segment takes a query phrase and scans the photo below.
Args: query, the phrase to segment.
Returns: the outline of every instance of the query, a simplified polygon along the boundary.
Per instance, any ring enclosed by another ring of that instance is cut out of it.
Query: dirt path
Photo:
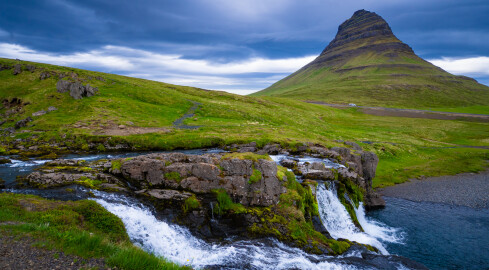
[[[37,241],[28,237],[24,237],[20,238],[6,235],[0,235],[0,269],[9,270],[36,269],[42,270],[61,269],[71,270],[80,269],[111,269],[106,267],[103,259],[84,259],[80,257],[66,254],[60,251],[41,248],[32,246]]]
[[[194,104],[189,110],[189,111],[180,118],[176,120],[173,122],[173,126],[176,128],[185,129],[197,129],[201,127],[202,126],[191,126],[183,124],[183,122],[187,119],[195,116],[195,111],[198,109],[200,105],[203,105],[201,103],[193,101],[190,101]]]
[[[375,107],[358,106],[354,106],[355,108],[359,108],[361,112],[372,115],[381,116],[405,117],[412,118],[436,119],[439,120],[461,120],[470,121],[485,122],[489,122],[489,115],[479,114],[458,113],[450,112],[430,111],[426,110],[406,109]],[[352,108],[352,106],[347,105],[335,104],[331,104],[318,101],[306,101],[304,102],[315,104],[323,105],[336,108]]]
[[[489,208],[489,170],[479,173],[466,173],[450,176],[432,177],[421,180],[413,179],[409,182],[404,183],[384,188],[379,190],[382,195],[390,197],[394,197],[406,199],[414,201],[424,201],[441,203],[466,206],[476,208]]]

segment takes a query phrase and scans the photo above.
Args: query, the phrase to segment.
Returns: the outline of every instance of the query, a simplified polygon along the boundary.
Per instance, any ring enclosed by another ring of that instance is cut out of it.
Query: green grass
[[[217,214],[222,215],[224,215],[226,212],[231,211],[238,214],[240,213],[244,213],[246,212],[246,208],[242,205],[238,203],[234,203],[230,197],[226,192],[225,190],[220,189],[213,192],[217,195],[216,196],[218,204],[214,210]]]
[[[85,258],[104,258],[109,266],[121,269],[182,269],[182,267],[151,254],[145,252],[131,243],[121,220],[93,201],[85,200],[73,202],[69,201],[65,202],[49,200],[31,195],[0,193],[0,223],[9,221],[9,225],[0,225],[0,233],[17,235],[21,237],[26,236],[33,238],[44,247],[59,249],[66,253],[75,255]]]
[[[372,106],[406,108],[431,109],[439,111],[447,111],[477,113],[487,114],[489,110],[489,87],[478,83],[465,77],[457,76],[448,73],[412,54],[397,52],[398,57],[394,58],[388,55],[388,51],[380,53],[371,51],[359,54],[346,59],[321,62],[301,69],[287,77],[277,82],[268,88],[251,95],[254,96],[271,96],[291,98],[297,100],[313,100],[331,103],[346,104],[353,103],[364,106]],[[366,44],[348,44],[350,50]]]
[[[250,184],[259,182],[262,178],[262,174],[261,171],[258,170],[253,168],[253,172],[248,181],[249,184],[250,182]]]
[[[7,127],[39,110],[55,105],[58,110],[33,119],[33,127],[23,128],[27,133],[18,133],[13,137],[1,137],[0,142],[6,153],[11,142],[20,137],[27,139],[23,146],[37,146],[48,151],[53,149],[46,142],[64,143],[73,149],[86,149],[91,143],[95,144],[93,151],[99,151],[98,146],[103,143],[113,146],[125,143],[138,150],[165,150],[213,147],[255,141],[259,147],[272,142],[292,147],[300,142],[318,143],[329,147],[342,145],[335,140],[344,140],[358,142],[365,148],[379,154],[380,161],[374,185],[379,186],[401,182],[420,175],[431,176],[481,170],[487,167],[486,149],[456,148],[445,148],[459,145],[480,146],[489,146],[489,124],[476,122],[386,117],[367,115],[352,108],[342,110],[276,97],[254,97],[240,96],[217,91],[210,91],[115,75],[41,64],[32,63],[50,70],[76,72],[89,83],[99,88],[99,93],[95,96],[78,100],[71,99],[68,93],[61,94],[56,91],[56,78],[39,81],[40,71],[27,72],[14,76],[11,70],[0,71],[0,99],[18,97],[31,104],[24,107],[25,113],[13,117],[1,127]],[[168,128],[168,132],[152,133],[122,136],[104,136],[94,135],[95,129],[100,125],[111,123],[127,125],[129,120],[139,127],[151,127]],[[203,103],[196,112],[197,120],[189,119],[186,124],[203,126],[196,130],[173,129],[171,123],[182,116],[193,105],[189,100]],[[225,158],[269,159],[270,157],[244,153],[226,155]],[[92,129],[73,128],[74,123],[83,123]],[[89,80],[88,76],[102,76],[107,81]],[[485,110],[483,105],[471,105],[473,110]],[[14,60],[0,59],[0,63],[14,63]],[[383,94],[379,91],[374,98],[382,98]],[[370,145],[359,142],[363,141],[374,142]],[[410,102],[408,96],[406,100],[406,106]],[[484,98],[479,97],[480,102],[484,102]]]

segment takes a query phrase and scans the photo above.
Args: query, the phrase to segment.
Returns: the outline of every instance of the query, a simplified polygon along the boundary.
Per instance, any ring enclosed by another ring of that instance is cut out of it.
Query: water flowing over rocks
[[[41,189],[59,188],[72,185],[79,185],[94,189],[110,192],[121,192],[127,195],[136,197],[153,206],[163,216],[188,228],[195,234],[212,241],[232,236],[248,238],[271,236],[291,245],[315,254],[339,254],[345,252],[350,246],[363,246],[357,243],[340,239],[334,240],[317,211],[317,185],[325,181],[334,182],[338,189],[338,196],[346,208],[361,231],[354,210],[359,201],[364,201],[365,205],[382,204],[374,199],[375,194],[371,188],[371,181],[374,176],[378,159],[373,153],[342,147],[338,147],[329,149],[319,145],[307,144],[299,145],[293,148],[283,148],[278,143],[260,147],[255,143],[243,145],[232,145],[232,153],[208,153],[197,155],[178,153],[155,153],[128,158],[106,159],[90,162],[75,160],[57,160],[49,162],[30,174],[17,180],[18,187],[33,187]],[[295,230],[300,230],[305,236],[298,238],[292,235]],[[337,241],[344,243],[337,247],[327,241]],[[245,151],[254,149],[255,153]],[[292,157],[289,153],[296,153]]]

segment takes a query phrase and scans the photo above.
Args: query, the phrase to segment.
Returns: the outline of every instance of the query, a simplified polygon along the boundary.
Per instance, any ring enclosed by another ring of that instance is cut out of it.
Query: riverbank
[[[449,176],[431,177],[420,180],[418,179],[412,179],[408,182],[384,188],[378,190],[383,196],[399,198],[420,202],[422,201],[464,206],[475,208],[489,208],[489,169],[480,173],[465,173]]]

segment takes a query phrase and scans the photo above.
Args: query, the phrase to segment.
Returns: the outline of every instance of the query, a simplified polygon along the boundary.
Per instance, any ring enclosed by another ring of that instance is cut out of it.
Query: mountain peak
[[[344,22],[338,27],[338,31],[335,37],[325,49],[323,54],[332,49],[353,43],[360,39],[362,43],[375,44],[381,43],[383,41],[389,42],[402,43],[396,38],[387,22],[380,16],[373,12],[362,9],[355,12],[352,17]]]
[[[334,103],[351,103],[378,106],[426,107],[447,106],[467,106],[480,103],[480,95],[489,96],[489,88],[467,78],[452,75],[417,56],[411,48],[396,37],[389,25],[383,18],[376,13],[364,10],[358,10],[338,27],[338,32],[334,38],[318,57],[301,69],[254,95],[273,95]]]

